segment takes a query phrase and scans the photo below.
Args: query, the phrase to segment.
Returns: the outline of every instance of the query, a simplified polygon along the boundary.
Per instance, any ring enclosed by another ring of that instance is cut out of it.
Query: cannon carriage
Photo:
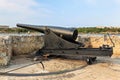
[[[49,26],[41,26],[35,25],[21,24],[17,24],[17,28],[18,27],[34,30],[39,32],[44,33],[44,46],[43,48],[38,50],[36,53],[36,57],[41,56],[47,55],[48,53],[48,55],[65,56],[71,56],[76,57],[81,56],[85,57],[86,61],[88,64],[92,64],[96,59],[96,57],[104,56],[111,57],[113,53],[113,47],[108,46],[110,45],[105,45],[101,46],[98,48],[86,48],[84,47],[84,43],[78,42],[77,43],[76,39],[78,35],[78,33],[77,29],[73,28],[65,28],[61,27]]]

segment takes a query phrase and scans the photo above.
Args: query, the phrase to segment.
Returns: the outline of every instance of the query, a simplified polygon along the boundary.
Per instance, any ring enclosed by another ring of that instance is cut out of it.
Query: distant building
[[[120,26],[96,26],[96,28],[120,28]]]
[[[105,28],[107,26],[96,26],[96,28]]]
[[[9,28],[9,26],[5,25],[0,25],[0,28]]]

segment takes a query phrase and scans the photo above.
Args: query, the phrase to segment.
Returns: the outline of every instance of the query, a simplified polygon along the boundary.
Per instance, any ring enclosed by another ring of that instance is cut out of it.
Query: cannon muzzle
[[[44,32],[46,28],[46,27],[51,30],[57,35],[62,37],[63,39],[73,42],[75,41],[78,35],[78,33],[77,29],[71,28],[55,27],[56,26],[41,26],[35,25],[21,24],[17,24],[17,28],[18,27],[34,30],[42,33],[44,33]]]

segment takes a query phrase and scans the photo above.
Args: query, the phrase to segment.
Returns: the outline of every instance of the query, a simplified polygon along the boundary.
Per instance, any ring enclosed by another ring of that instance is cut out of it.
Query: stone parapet
[[[0,35],[0,65],[4,65],[3,66],[8,64],[13,54],[14,55],[20,55],[29,54],[35,51],[37,51],[37,50],[42,48],[44,44],[43,37],[40,35],[35,34],[37,35],[29,35],[31,34],[25,35],[21,35],[17,34],[19,35]]]
[[[31,35],[21,36],[17,35],[19,36],[12,36],[12,50],[14,55],[28,54],[32,52],[42,48],[44,44],[43,37],[40,35]]]
[[[12,41],[11,36],[0,36],[0,65],[7,65],[9,62],[12,56],[12,47],[11,44],[12,46]]]
[[[9,62],[13,54],[14,55],[20,55],[29,54],[42,48],[44,44],[43,36],[38,34],[32,35],[34,34],[30,34],[24,35],[18,34],[16,35],[0,35],[0,65],[7,65]],[[86,36],[88,37],[78,37],[78,41],[82,42],[83,43],[84,43],[86,48],[89,47],[93,48],[97,48],[103,45],[103,44],[107,44],[112,46],[113,45],[110,40],[109,37],[104,38],[104,36],[88,36],[90,37]],[[115,46],[113,49],[114,55],[113,53],[113,57],[120,57],[120,37],[118,36],[111,36],[112,41],[114,42]]]
[[[103,36],[93,36],[91,35],[91,36],[84,36],[84,37],[81,36],[81,37],[78,37],[78,41],[83,42],[85,44],[85,47],[98,48],[104,44],[104,45],[110,45],[112,47],[112,46],[115,46],[113,47],[113,56],[111,56],[117,58],[120,57],[120,37],[119,36],[115,36],[115,35],[110,36],[111,37],[111,40],[110,39],[107,35],[105,38],[104,35]],[[114,42],[112,43],[112,42]],[[114,43],[114,45],[113,44]],[[111,41],[112,40],[112,41]]]

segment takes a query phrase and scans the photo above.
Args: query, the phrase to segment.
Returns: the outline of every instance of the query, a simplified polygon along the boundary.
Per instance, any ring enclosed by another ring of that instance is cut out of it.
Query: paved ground
[[[76,60],[60,59],[60,58],[48,60],[49,61],[43,61],[44,67],[45,65],[45,70],[42,69],[41,63],[35,64],[32,63],[34,63],[32,60],[23,56],[19,56],[14,58],[13,59],[8,67],[0,69],[0,72],[5,72],[9,71],[10,72],[6,75],[2,75],[0,76],[0,80],[120,80],[120,58],[113,58],[115,59],[107,58],[98,58],[96,63],[92,65],[87,65],[86,62],[80,60]],[[25,67],[21,68],[19,67],[21,67],[23,66]],[[16,69],[17,67],[18,68],[20,68],[20,69]],[[29,66],[25,66],[26,65],[30,65]],[[32,65],[30,64],[34,64]]]

